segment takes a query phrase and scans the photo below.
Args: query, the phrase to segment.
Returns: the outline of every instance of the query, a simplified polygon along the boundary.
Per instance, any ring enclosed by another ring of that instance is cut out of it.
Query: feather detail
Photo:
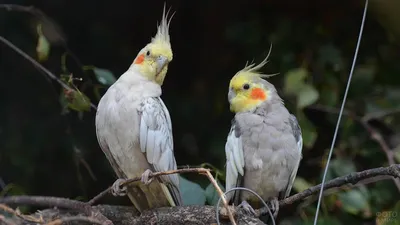
[[[236,138],[235,131],[235,125],[233,124],[227,138],[227,141],[225,146],[225,150],[227,159],[226,166],[226,190],[230,190],[238,185],[238,178],[244,175],[244,161],[243,154],[242,143],[240,135]],[[234,194],[228,194],[227,199],[231,199]]]
[[[167,109],[162,101],[160,97],[153,97],[145,99],[142,103],[140,111],[141,113],[140,136],[140,141],[145,142],[140,144],[141,150],[146,156],[148,163],[150,163],[156,172],[174,170],[177,168],[173,150],[173,141],[171,120]],[[179,186],[179,179],[177,173],[160,177],[160,180],[164,183],[163,190],[166,188],[173,193],[168,193],[164,191],[169,198],[173,198],[175,205],[182,205],[182,200],[180,199]]]
[[[269,62],[268,59],[270,55],[272,48],[272,43],[271,43],[269,51],[265,59],[257,65],[252,61],[250,64],[250,66],[248,62],[246,62],[245,68],[244,68],[238,72],[237,73],[237,74],[241,73],[245,73],[251,76],[254,76],[262,78],[268,78],[279,74],[280,73],[270,74],[263,74],[259,72],[260,69]]]
[[[297,151],[302,152],[303,144],[302,134],[301,129],[296,118],[293,114],[290,114],[289,118],[289,122],[291,126],[293,134],[296,140],[297,144]],[[300,157],[298,161],[296,163],[292,172],[289,178],[288,184],[283,196],[281,197],[286,198],[290,194],[295,178],[296,177],[299,166],[300,165],[301,157]]]
[[[166,5],[164,4],[163,14],[161,22],[158,26],[156,35],[152,38],[151,42],[154,43],[160,42],[163,43],[170,44],[169,27],[171,21],[175,13],[175,11],[168,20],[168,15],[170,11],[171,8],[170,7],[166,13],[165,9],[166,11]]]

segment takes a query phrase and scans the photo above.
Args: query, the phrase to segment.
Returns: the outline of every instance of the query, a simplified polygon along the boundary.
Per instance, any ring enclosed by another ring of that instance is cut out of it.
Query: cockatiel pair
[[[147,209],[165,206],[174,206],[183,205],[179,189],[179,180],[177,174],[162,176],[153,180],[148,178],[152,171],[164,171],[173,170],[177,168],[173,150],[173,140],[171,120],[168,110],[160,97],[162,92],[161,88],[168,69],[168,65],[173,59],[169,33],[169,27],[170,21],[164,7],[163,17],[155,36],[138,54],[130,67],[107,91],[99,102],[96,118],[96,132],[99,144],[119,178],[112,188],[116,194],[126,191],[134,206],[141,212]],[[231,80],[228,97],[232,111],[236,113],[226,142],[227,169],[226,186],[227,190],[237,186],[242,186],[254,190],[266,200],[274,200],[273,208],[277,211],[278,207],[276,200],[287,196],[291,189],[301,157],[302,141],[300,128],[294,116],[290,114],[284,106],[273,85],[262,79],[262,75],[257,72],[266,62],[265,60],[257,66],[251,65],[238,72]],[[259,202],[247,193],[239,192],[232,198],[235,202],[242,201],[242,206],[251,212],[255,212],[248,202],[254,206]],[[127,188],[120,189],[121,180],[141,176],[143,181],[131,185]]]

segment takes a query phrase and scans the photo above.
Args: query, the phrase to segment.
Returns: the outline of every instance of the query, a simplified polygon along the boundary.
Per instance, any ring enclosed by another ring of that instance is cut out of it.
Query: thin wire
[[[368,9],[368,0],[366,0],[363,15],[359,34],[355,52],[352,65],[347,84],[342,103],[337,122],[332,142],[330,150],[325,168],[321,185],[316,212],[316,214],[314,220],[314,225],[318,224],[317,223],[320,206],[322,200],[323,192],[324,185],[329,165],[332,154],[336,139],[344,108],[352,77],[356,61],[361,40],[366,17],[367,7]]]
[[[274,216],[273,215],[270,209],[266,203],[262,198],[260,195],[259,195],[254,191],[250,189],[242,187],[235,187],[223,193],[224,196],[230,192],[234,191],[239,190],[247,191],[253,194],[258,198],[259,198],[265,207],[267,209],[271,219],[273,225],[276,225]],[[220,225],[219,216],[219,207],[221,199],[221,197],[219,197],[219,199],[216,205],[216,216],[217,224]]]

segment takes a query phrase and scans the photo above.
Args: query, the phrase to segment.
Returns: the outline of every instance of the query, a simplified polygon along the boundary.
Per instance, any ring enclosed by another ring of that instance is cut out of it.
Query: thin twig
[[[178,174],[187,173],[196,173],[201,174],[207,176],[210,181],[216,189],[224,204],[228,211],[228,215],[233,225],[236,225],[233,215],[228,206],[228,202],[226,200],[222,191],[210,172],[210,169],[202,168],[185,168],[181,169],[174,170],[159,172],[155,172],[149,175],[149,178],[153,178],[165,175],[175,174],[180,173]],[[111,191],[111,186],[93,198],[89,201],[87,203],[88,205],[92,205]],[[120,186],[125,186],[130,184],[141,180],[141,177],[136,177],[134,178],[128,179],[122,182]]]
[[[37,223],[42,223],[44,222],[43,218],[37,218],[33,216],[27,215],[25,215],[19,212],[19,210],[15,210],[3,204],[0,204],[0,210],[2,210],[9,213],[14,215],[15,216],[19,217],[27,221]]]
[[[205,173],[204,169],[205,170],[209,170],[208,169],[200,168],[182,168],[184,169],[170,170],[171,171],[157,172],[152,173],[149,175],[149,179],[152,178],[158,177],[163,175],[167,175],[179,173]],[[112,187],[109,187],[103,191],[87,202],[89,205],[93,205],[94,204],[103,197],[110,192]],[[125,186],[130,184],[141,180],[141,177],[134,177],[136,178],[126,179],[123,183],[122,181],[121,186]]]
[[[209,179],[210,181],[216,189],[228,213],[228,216],[230,220],[233,225],[236,225],[236,223],[230,208],[226,199],[225,196],[224,192],[223,192],[210,172],[210,170],[206,169],[206,175]]]
[[[382,118],[388,116],[392,114],[395,114],[400,113],[400,108],[396,108],[394,109],[386,110],[375,112],[374,112],[369,113],[363,117],[364,120],[369,121],[373,119],[377,119]]]
[[[378,132],[364,120],[360,120],[361,123],[365,128],[370,133],[371,139],[375,140],[380,146],[382,151],[385,153],[389,165],[391,165],[395,164],[394,156],[393,153],[390,148],[386,142],[383,138],[381,134]],[[395,178],[392,178],[398,190],[399,192],[400,190],[400,180]]]
[[[375,183],[385,180],[391,180],[394,178],[391,176],[375,176],[377,177],[368,178],[359,182],[356,184],[355,185],[351,184],[347,184],[339,187],[335,187],[330,189],[325,190],[323,194],[325,196],[327,196],[340,192],[353,189],[355,188],[364,186],[368,184]],[[316,196],[312,196],[312,197],[305,199],[305,201],[301,203],[299,208],[304,208],[317,200],[317,198]]]
[[[0,204],[0,210],[10,213],[16,215],[17,214],[16,211],[9,207],[3,204]]]
[[[98,194],[86,203],[89,205],[94,205],[96,203],[105,196],[109,193],[110,193],[112,187],[111,186],[109,187]]]
[[[46,225],[60,225],[64,223],[76,221],[83,222],[87,222],[87,223],[103,225],[104,223],[101,222],[95,219],[90,217],[78,216],[73,216],[69,217],[65,217],[58,219],[55,220],[45,224]]]
[[[58,83],[65,89],[71,91],[76,91],[70,87],[58,77],[48,70],[34,59],[27,54],[19,48],[12,43],[6,39],[4,37],[0,36],[0,41],[2,42],[19,54],[32,63],[34,66],[38,68],[43,72],[49,77],[54,80]],[[92,108],[97,111],[97,107],[92,103],[90,103],[91,108]]]
[[[348,175],[336,178],[329,181],[324,184],[324,190],[342,186],[348,184],[355,184],[363,180],[378,176],[386,175],[387,176],[391,176],[395,178],[400,178],[400,164],[396,164],[386,167],[382,167],[371,169],[365,170],[360,172],[352,173]],[[292,204],[296,202],[304,199],[310,196],[320,192],[321,184],[314,186],[280,201],[280,207]]]

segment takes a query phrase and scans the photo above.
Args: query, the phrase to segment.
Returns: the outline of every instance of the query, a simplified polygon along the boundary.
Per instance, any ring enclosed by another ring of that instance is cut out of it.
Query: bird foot
[[[256,217],[256,213],[254,209],[252,207],[247,201],[243,201],[242,203],[237,206],[240,208],[242,208],[245,213],[251,216],[252,216]]]
[[[145,184],[145,185],[149,185],[153,180],[153,178],[149,178],[151,175],[152,177],[153,172],[149,169],[148,169],[142,174],[141,178],[141,182]]]
[[[279,210],[279,202],[277,198],[275,197],[276,198],[272,198],[269,203],[270,208],[271,212],[273,215],[276,220],[276,216],[277,217]]]
[[[117,196],[125,196],[126,194],[127,187],[126,186],[122,186],[122,183],[126,180],[124,179],[117,179],[113,184],[111,188],[111,191],[112,195]]]

